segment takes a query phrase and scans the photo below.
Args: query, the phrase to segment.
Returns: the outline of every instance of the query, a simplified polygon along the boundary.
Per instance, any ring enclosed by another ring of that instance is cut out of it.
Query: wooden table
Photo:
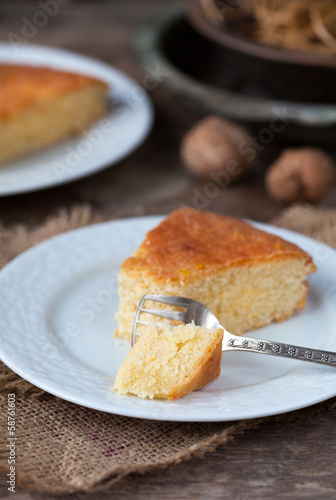
[[[200,460],[196,459],[165,470],[143,475],[132,475],[119,482],[108,494],[97,494],[87,497],[95,500],[107,498],[128,499],[222,498],[239,500],[279,498],[297,499],[306,498],[336,498],[335,460],[336,448],[336,410],[298,424],[282,424],[270,423],[257,430],[248,431],[225,447]],[[184,204],[195,205],[195,196],[204,191],[204,184],[189,177],[185,172],[179,158],[179,144],[185,131],[205,114],[160,84],[150,95],[155,105],[156,119],[153,131],[145,143],[135,152],[116,166],[88,178],[59,187],[29,194],[0,199],[1,220],[7,224],[20,223],[32,226],[40,223],[59,208],[86,203],[114,218],[148,214],[166,213]],[[142,83],[144,75],[136,63],[136,56],[131,47],[131,36],[134,29],[149,18],[159,6],[169,2],[153,0],[81,1],[74,0],[60,7],[59,12],[30,42],[65,48],[98,58],[114,65]],[[268,197],[263,186],[264,167],[278,149],[273,143],[264,154],[263,163],[258,165],[252,175],[240,183],[221,190],[217,196],[207,200],[206,209],[267,222],[280,213],[281,207]],[[30,20],[38,8],[35,1],[2,0],[0,7],[0,40],[6,41],[9,32],[21,33],[23,15]],[[5,476],[1,473],[0,494],[1,499],[12,498],[5,485]],[[18,489],[16,500],[32,500],[38,497]]]

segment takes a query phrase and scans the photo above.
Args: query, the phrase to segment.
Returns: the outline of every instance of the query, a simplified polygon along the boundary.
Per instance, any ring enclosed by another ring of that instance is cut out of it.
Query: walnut
[[[322,199],[330,190],[335,179],[335,163],[323,150],[316,148],[307,147],[298,149],[288,149],[284,150],[280,157],[272,164],[266,175],[265,183],[269,194],[277,200],[287,204],[294,202],[316,202]]]
[[[249,157],[249,160],[242,154],[246,149],[246,145],[251,143],[252,139],[246,129],[232,122],[216,116],[210,115],[199,122],[186,133],[181,145],[181,157],[188,171],[195,176],[207,179],[226,178],[230,183],[238,180],[253,163]]]

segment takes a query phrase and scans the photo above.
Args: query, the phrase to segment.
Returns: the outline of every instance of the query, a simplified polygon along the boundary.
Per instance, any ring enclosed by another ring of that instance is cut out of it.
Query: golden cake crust
[[[198,368],[193,377],[180,388],[172,388],[168,395],[168,400],[175,400],[185,396],[194,391],[201,389],[214,380],[220,375],[221,371],[222,347],[222,340],[223,334],[221,334],[221,340],[214,345],[214,350],[203,360],[201,365]]]
[[[105,83],[94,78],[79,74],[66,72],[44,67],[40,67],[16,65],[9,65],[0,65],[0,120],[5,121],[11,118],[20,111],[36,103],[41,103],[46,100],[60,96],[74,90],[78,90],[87,86],[95,84],[103,87],[107,89],[108,87]]]
[[[148,233],[144,241],[134,254],[123,263],[121,270],[126,272],[137,271],[142,271],[158,280],[177,280],[190,281],[197,274],[198,279],[201,275],[206,276],[227,268],[241,265],[251,261],[259,263],[296,257],[301,259],[311,273],[317,269],[310,256],[297,246],[278,237],[257,229],[242,221],[229,217],[205,211],[201,211],[186,207],[175,211],[163,221],[154,229]]]

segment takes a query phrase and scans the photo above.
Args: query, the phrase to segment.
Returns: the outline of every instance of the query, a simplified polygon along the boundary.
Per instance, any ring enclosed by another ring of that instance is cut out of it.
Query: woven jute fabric
[[[2,430],[7,428],[7,403],[8,393],[16,393],[16,416],[17,456],[16,473],[17,484],[33,491],[57,495],[76,492],[86,493],[100,489],[106,489],[129,473],[145,471],[178,463],[196,456],[200,457],[231,440],[248,429],[255,428],[269,421],[300,421],[336,406],[336,398],[312,407],[280,416],[229,423],[183,423],[152,421],[128,418],[100,412],[75,405],[50,395],[28,383],[0,363],[0,402],[2,410],[0,417],[0,467],[8,472],[7,433]],[[74,207],[70,212],[63,211],[36,230],[28,230],[20,226],[8,229],[0,226],[0,267],[4,265],[18,254],[33,245],[53,235],[101,220],[88,206]],[[318,239],[336,247],[336,210],[317,210],[308,206],[296,206],[286,211],[274,223],[280,226],[295,230]]]

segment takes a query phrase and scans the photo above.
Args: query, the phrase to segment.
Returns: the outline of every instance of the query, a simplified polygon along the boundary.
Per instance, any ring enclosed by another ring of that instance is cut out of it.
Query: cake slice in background
[[[175,400],[203,387],[219,376],[222,350],[223,329],[208,330],[204,327],[197,326],[193,323],[185,325],[180,325],[172,327],[168,325],[160,327],[151,322],[129,353],[118,372],[113,389],[120,394],[132,394],[144,398],[154,398]]]
[[[107,112],[107,95],[108,87],[104,82],[87,76],[41,67],[13,65],[0,65],[0,163],[2,163],[56,143],[64,139],[79,133]]]
[[[170,295],[187,297],[199,301],[208,307],[226,329],[234,334],[240,334],[268,324],[274,321],[282,321],[305,306],[308,287],[306,277],[317,269],[310,256],[297,246],[269,233],[257,229],[242,221],[210,212],[200,211],[186,207],[174,212],[165,219],[154,229],[148,233],[144,241],[131,257],[126,260],[121,267],[119,275],[119,285],[120,303],[118,315],[119,333],[129,339],[136,308],[142,296],[149,293]]]

